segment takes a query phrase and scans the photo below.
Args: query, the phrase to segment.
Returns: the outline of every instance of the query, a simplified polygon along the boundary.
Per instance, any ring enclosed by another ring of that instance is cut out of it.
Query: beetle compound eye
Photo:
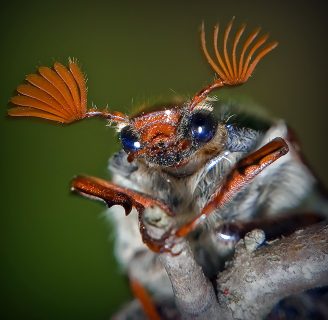
[[[139,138],[137,134],[134,132],[130,126],[127,126],[123,128],[120,133],[120,138],[123,148],[126,152],[134,152],[140,149],[141,149],[141,143],[139,142]]]
[[[215,134],[218,123],[214,116],[209,112],[207,111],[198,111],[193,114],[190,119],[190,128],[192,137],[196,142],[200,142],[204,143],[210,141],[213,137]]]

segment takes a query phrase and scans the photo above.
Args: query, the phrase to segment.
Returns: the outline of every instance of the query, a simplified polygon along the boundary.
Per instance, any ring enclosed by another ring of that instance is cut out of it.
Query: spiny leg
[[[139,226],[143,242],[154,252],[171,252],[171,248],[166,245],[166,240],[170,234],[170,230],[166,232],[158,239],[151,237],[148,232],[143,218],[144,212],[146,208],[158,207],[169,216],[174,216],[174,214],[168,206],[162,202],[146,195],[130,189],[121,187],[99,178],[78,176],[79,177],[74,178],[71,184],[71,190],[79,194],[87,197],[104,201],[107,205],[109,207],[116,205],[122,206],[125,210],[126,216],[130,213],[133,207],[137,210],[138,214]]]
[[[288,152],[289,148],[285,141],[281,138],[276,138],[256,151],[239,161],[231,172],[227,177],[225,182],[212,196],[204,207],[199,215],[195,217],[192,221],[180,227],[174,234],[178,237],[185,237],[199,225],[213,212],[231,201],[243,187],[247,186],[258,174],[275,161]]]

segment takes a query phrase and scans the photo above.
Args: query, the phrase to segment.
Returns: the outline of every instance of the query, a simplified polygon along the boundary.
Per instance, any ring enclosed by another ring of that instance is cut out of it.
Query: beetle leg
[[[175,233],[176,236],[183,237],[187,235],[191,232],[214,211],[228,203],[240,190],[250,182],[261,172],[268,166],[285,154],[289,151],[288,145],[286,143],[283,139],[278,137],[268,143],[259,149],[239,161],[231,172],[227,177],[225,182],[211,197],[201,211],[202,212],[190,222],[180,227]]]
[[[282,236],[288,236],[297,230],[301,229],[322,221],[326,219],[324,216],[316,212],[309,211],[305,212],[299,211],[301,212],[296,212],[283,214],[283,213],[278,216],[274,216],[256,219],[249,221],[238,221],[225,223],[219,226],[215,231],[218,237],[232,241],[236,243],[239,239],[243,238],[249,232],[255,229],[259,229],[264,231],[266,240],[269,241],[276,239]]]
[[[157,206],[169,216],[174,216],[174,214],[168,206],[162,202],[139,192],[126,188],[121,187],[99,178],[79,176],[74,178],[71,184],[71,190],[79,194],[87,197],[104,201],[107,205],[109,207],[116,205],[121,205],[125,210],[126,216],[130,213],[133,207],[137,210],[138,214],[140,232],[144,243],[154,252],[171,252],[171,249],[165,243],[170,234],[170,231],[165,232],[159,239],[155,239],[148,234],[143,218],[144,209]]]
[[[148,319],[156,320],[160,320],[161,319],[154,302],[147,291],[146,290],[138,281],[132,278],[131,280],[130,278],[130,283],[131,289],[134,295],[139,301],[142,307],[142,308],[146,315]]]

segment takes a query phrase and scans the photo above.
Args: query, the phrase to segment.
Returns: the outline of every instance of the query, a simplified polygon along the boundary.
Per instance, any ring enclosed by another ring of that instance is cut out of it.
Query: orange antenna
[[[229,37],[235,17],[228,23],[223,35],[223,45],[220,52],[218,45],[219,25],[214,26],[213,38],[214,54],[212,57],[206,46],[206,41],[204,23],[202,24],[201,31],[201,44],[203,52],[208,62],[218,77],[214,82],[214,83],[205,88],[195,95],[191,102],[190,108],[192,109],[200,102],[205,99],[208,94],[213,90],[225,86],[235,86],[240,85],[246,82],[252,74],[256,66],[264,57],[279,44],[275,41],[264,46],[268,38],[267,34],[259,38],[253,43],[260,32],[260,28],[255,29],[246,39],[242,48],[238,50],[238,45],[247,25],[243,23],[235,35],[230,49],[229,51],[228,45]],[[246,59],[244,58],[247,53]]]
[[[114,122],[128,122],[128,117],[119,112],[110,112],[106,110],[102,111],[95,109],[87,110],[87,90],[85,78],[76,61],[69,60],[68,68],[58,62],[55,62],[53,68],[45,67],[40,67],[37,74],[30,74],[26,76],[27,83],[17,86],[18,95],[12,97],[10,101],[15,106],[8,110],[8,115],[13,116],[37,117],[67,124],[76,121],[86,118],[95,117],[101,117]]]

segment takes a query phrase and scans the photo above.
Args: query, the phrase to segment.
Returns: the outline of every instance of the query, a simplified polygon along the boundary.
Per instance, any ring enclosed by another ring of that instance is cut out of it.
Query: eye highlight
[[[198,111],[192,114],[191,118],[190,119],[190,124],[189,124],[192,137],[194,141],[202,143],[205,143],[209,141],[214,137],[218,123],[217,119],[208,111],[201,110],[203,111]]]
[[[141,144],[139,141],[139,136],[135,133],[131,127],[132,126],[127,126],[123,128],[120,133],[120,138],[123,148],[126,152],[133,152],[137,151],[141,149]]]

